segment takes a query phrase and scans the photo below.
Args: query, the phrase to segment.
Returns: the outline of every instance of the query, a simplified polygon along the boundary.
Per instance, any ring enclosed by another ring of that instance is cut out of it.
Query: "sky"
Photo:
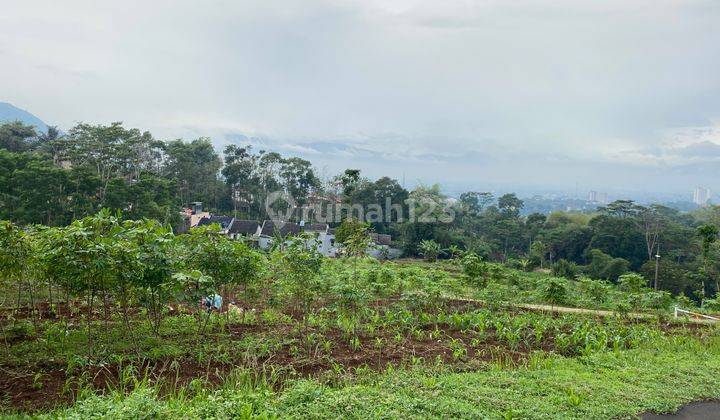
[[[237,143],[309,158],[326,177],[352,166],[370,177],[389,176],[411,183],[440,183],[454,189],[596,190],[635,193],[674,192],[691,198],[692,188],[705,185],[720,194],[720,16],[720,0],[637,0],[629,1],[521,0],[475,1],[349,0],[121,1],[3,1],[0,10],[0,101],[10,102],[65,130],[78,122],[105,123],[122,120],[126,126],[149,130],[159,139],[210,137],[217,147]]]

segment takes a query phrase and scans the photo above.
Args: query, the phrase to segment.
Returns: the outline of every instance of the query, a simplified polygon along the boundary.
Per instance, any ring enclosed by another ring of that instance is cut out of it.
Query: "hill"
[[[38,131],[47,132],[48,125],[36,116],[9,103],[4,102],[0,102],[0,123],[5,122],[9,122],[18,120],[28,125],[32,125],[36,127]]]

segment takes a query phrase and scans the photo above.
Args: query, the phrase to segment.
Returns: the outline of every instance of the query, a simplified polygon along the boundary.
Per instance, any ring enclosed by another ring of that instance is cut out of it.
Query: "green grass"
[[[668,412],[689,401],[720,397],[720,337],[716,334],[706,339],[679,337],[657,341],[637,349],[618,352],[604,352],[572,359],[555,356],[534,358],[527,366],[508,368],[500,366],[476,372],[452,373],[423,368],[359,376],[344,386],[333,388],[311,381],[298,381],[277,395],[264,385],[247,379],[233,380],[221,390],[200,392],[193,396],[184,395],[159,400],[149,386],[141,386],[129,395],[91,396],[68,409],[53,412],[46,416],[61,418],[86,418],[90,416],[109,418],[192,418],[196,417],[237,418],[471,418],[587,419],[632,418],[645,411]]]
[[[318,395],[305,404],[299,403],[298,396],[307,395],[306,388],[300,392],[290,390],[278,400],[277,412],[283,417],[308,418],[504,418],[595,418],[632,417],[644,411],[670,411],[687,401],[720,396],[720,353],[719,340],[714,338],[711,345],[704,345],[692,339],[679,339],[649,347],[616,353],[601,353],[585,358],[570,359],[550,358],[545,366],[507,370],[495,370],[467,373],[455,373],[430,376],[419,374],[392,374],[376,384],[350,386],[339,389],[319,389]]]
[[[289,315],[294,308],[265,302],[243,320],[245,329],[236,334],[225,329],[226,317],[213,315],[203,339],[198,341],[198,320],[192,315],[166,315],[156,336],[146,315],[141,308],[132,318],[133,340],[118,315],[118,306],[112,306],[110,320],[96,319],[92,324],[92,340],[82,316],[65,321],[9,320],[6,325],[5,354],[0,366],[9,378],[39,375],[60,369],[69,372],[80,388],[75,405],[38,415],[63,418],[191,418],[204,417],[233,418],[597,418],[632,417],[647,410],[668,411],[687,401],[720,396],[720,330],[707,327],[703,339],[689,337],[700,332],[682,328],[662,329],[669,311],[647,310],[659,316],[636,324],[622,318],[520,311],[501,302],[544,303],[543,290],[549,274],[520,272],[494,265],[484,288],[464,278],[456,263],[381,263],[370,261],[327,260],[323,269],[317,305],[307,316],[307,325]],[[150,361],[189,362],[199,374],[189,384],[149,383],[130,376],[122,380],[130,387],[100,395],[88,385],[86,374],[106,365],[138,365]],[[619,302],[630,302],[642,310],[651,291],[629,294],[613,286],[603,286],[602,301],[589,291],[587,282],[564,281],[568,289],[565,305],[595,308],[612,308]],[[453,359],[437,363],[435,357],[407,351],[414,340],[438,341],[452,350]],[[375,373],[366,365],[380,360],[381,345],[403,349],[404,359],[392,369]],[[329,361],[318,380],[300,380],[305,361]],[[330,351],[354,340],[361,344],[346,354],[366,364],[357,369]],[[473,348],[475,340],[494,357],[464,359],[462,351],[455,359],[455,349]],[[228,366],[217,382],[205,382],[203,370],[213,362]],[[484,305],[463,307],[445,299],[447,295],[480,298]],[[542,347],[558,354],[532,352],[519,366],[508,360],[520,345],[523,355]],[[22,408],[0,400],[0,412]],[[231,315],[228,326],[240,327],[240,321]],[[271,290],[275,298],[283,298],[283,290]],[[269,366],[270,378],[257,377]],[[48,410],[58,405],[34,405]],[[92,357],[88,354],[88,341],[92,341]]]

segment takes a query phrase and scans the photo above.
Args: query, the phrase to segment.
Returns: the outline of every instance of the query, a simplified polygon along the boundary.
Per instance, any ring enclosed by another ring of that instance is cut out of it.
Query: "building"
[[[708,188],[700,187],[696,187],[693,193],[693,201],[696,205],[701,206],[706,206],[710,201],[711,197],[711,193]]]
[[[220,233],[227,234],[230,227],[234,220],[235,219],[227,216],[210,216],[201,218],[196,226],[208,226],[214,224],[220,224]]]
[[[593,203],[606,204],[607,202],[607,194],[602,192],[594,191],[590,191],[588,195],[588,201]]]
[[[204,212],[203,207],[201,202],[192,202],[190,207],[185,209],[180,213],[183,220],[183,224],[175,229],[176,233],[186,233],[190,228],[198,226],[199,222],[204,218],[208,218],[211,216],[209,212]]]
[[[260,231],[261,226],[259,222],[255,220],[247,220],[233,219],[228,230],[228,234],[230,238],[235,239],[250,238],[254,238],[258,236]]]
[[[282,238],[285,244],[289,243],[291,237],[295,237],[304,234],[308,238],[305,240],[307,248],[314,247],[323,255],[327,257],[335,257],[342,246],[335,241],[335,229],[330,228],[328,224],[321,223],[313,224],[286,222],[278,222],[270,220],[266,220],[261,223],[255,220],[247,220],[237,219],[226,216],[207,216],[199,220],[196,226],[204,226],[214,224],[220,224],[220,233],[234,239],[247,241],[264,250],[270,249],[278,238]],[[376,258],[396,258],[400,256],[401,250],[392,247],[392,239],[390,235],[384,234],[370,233],[371,244],[366,253]]]
[[[262,224],[257,235],[258,239],[258,246],[262,249],[267,249],[271,247],[277,237],[286,238],[297,235],[301,232],[301,228],[298,224],[289,222],[277,222],[270,220],[265,220]]]

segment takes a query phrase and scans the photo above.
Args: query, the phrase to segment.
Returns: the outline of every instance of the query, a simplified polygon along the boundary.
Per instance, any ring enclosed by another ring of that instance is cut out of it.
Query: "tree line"
[[[700,300],[717,294],[720,253],[717,227],[720,223],[720,206],[710,206],[689,213],[658,205],[642,206],[630,200],[620,200],[591,212],[558,212],[520,216],[524,202],[513,193],[496,197],[490,192],[465,192],[453,201],[437,186],[419,186],[409,191],[393,178],[369,179],[353,168],[329,179],[321,179],[309,161],[247,146],[229,145],[219,154],[208,139],[160,141],[142,130],[125,128],[120,122],[107,125],[78,124],[65,134],[52,127],[45,133],[38,133],[31,127],[16,122],[0,125],[0,218],[24,225],[64,226],[104,209],[119,211],[126,220],[154,219],[177,228],[182,222],[179,209],[198,200],[214,213],[254,219],[266,219],[265,198],[274,191],[285,191],[294,197],[300,207],[321,200],[359,206],[384,205],[387,201],[407,207],[407,202],[438,204],[422,210],[440,214],[449,209],[455,216],[447,221],[437,216],[430,221],[404,220],[371,220],[372,231],[390,234],[407,255],[422,255],[443,258],[470,252],[486,260],[501,261],[522,269],[546,268],[569,278],[581,274],[616,282],[620,275],[631,271],[641,273],[652,287]]]

